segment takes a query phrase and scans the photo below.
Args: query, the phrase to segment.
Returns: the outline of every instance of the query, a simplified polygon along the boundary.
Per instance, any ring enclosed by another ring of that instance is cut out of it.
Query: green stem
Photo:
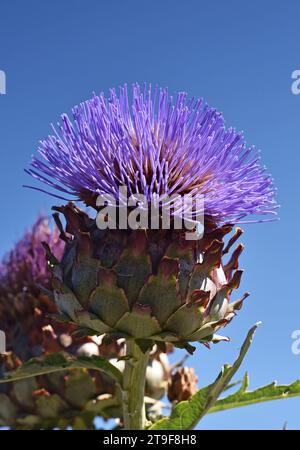
[[[122,391],[123,395],[123,410],[124,428],[130,430],[135,430],[144,429],[146,422],[144,398],[145,392],[145,377],[147,365],[149,357],[149,352],[143,353],[139,346],[132,340],[126,342],[127,350],[127,355],[131,357],[125,362],[125,367],[123,375],[123,387]]]

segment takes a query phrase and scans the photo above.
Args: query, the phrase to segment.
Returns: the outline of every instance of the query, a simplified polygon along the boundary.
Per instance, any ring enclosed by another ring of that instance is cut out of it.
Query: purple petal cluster
[[[22,239],[20,239],[13,249],[6,255],[0,265],[0,297],[2,298],[3,291],[12,296],[23,292],[27,292],[33,294],[39,290],[37,285],[41,285],[45,287],[50,287],[50,272],[48,269],[42,242],[47,243],[57,257],[61,257],[63,250],[63,243],[59,238],[59,233],[57,229],[51,231],[49,227],[48,220],[44,217],[39,217],[35,222],[30,230],[26,232]]]
[[[187,93],[179,93],[174,97],[168,94],[168,90],[145,85],[143,89],[136,83],[129,95],[126,85],[120,88],[119,93],[112,89],[108,98],[102,93],[72,109],[73,121],[64,113],[57,128],[53,128],[53,134],[41,142],[38,150],[40,158],[33,156],[31,167],[28,171],[31,175],[62,194],[52,193],[56,198],[83,200],[87,205],[95,206],[95,199],[100,194],[110,194],[117,198],[119,185],[126,186],[129,194],[143,193],[149,201],[156,195],[188,194],[192,197],[200,194],[204,195],[205,213],[219,225],[226,222],[237,223],[246,216],[276,214],[277,205],[272,180],[260,163],[259,153],[252,147],[247,147],[242,134],[231,128],[226,130],[222,114],[204,103],[202,99],[188,98]]]

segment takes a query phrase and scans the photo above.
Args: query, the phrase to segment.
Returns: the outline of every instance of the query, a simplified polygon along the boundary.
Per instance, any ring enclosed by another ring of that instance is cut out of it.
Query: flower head
[[[150,202],[153,195],[189,194],[193,197],[199,194],[204,195],[205,213],[219,225],[226,222],[236,223],[248,215],[275,214],[277,206],[274,196],[274,190],[271,178],[260,164],[258,152],[252,147],[247,148],[242,134],[231,128],[226,130],[222,114],[204,103],[202,99],[188,98],[186,93],[178,93],[176,97],[171,97],[166,89],[152,89],[147,84],[143,90],[136,83],[133,87],[130,103],[126,85],[120,88],[119,95],[113,88],[108,99],[102,93],[72,109],[73,121],[64,113],[57,130],[53,126],[53,134],[40,143],[39,152],[43,159],[33,158],[32,167],[27,171],[34,177],[73,199],[81,200],[94,207],[97,195],[109,194],[117,197],[119,185],[126,186],[130,195],[138,193],[145,195]]]
[[[48,224],[48,220],[44,217],[39,217],[32,226],[18,242],[15,246],[4,258],[0,265],[0,327],[6,334],[7,348],[17,353],[18,357],[32,356],[32,353],[38,352],[44,339],[43,327],[52,322],[45,314],[57,312],[56,306],[53,300],[44,293],[40,288],[51,289],[51,274],[48,269],[42,240],[51,248],[56,257],[61,257],[63,250],[63,243],[59,238],[58,230],[51,231]]]
[[[52,232],[49,227],[48,220],[41,215],[34,223],[31,229],[27,231],[23,237],[19,240],[14,248],[5,256],[0,264],[0,297],[4,297],[3,293],[6,292],[11,298],[25,292],[32,295],[39,291],[39,285],[49,289],[50,286],[50,273],[48,269],[45,257],[45,251],[42,244],[43,241],[51,248],[54,255],[61,257],[63,250],[63,243],[59,238],[59,234],[57,228]]]

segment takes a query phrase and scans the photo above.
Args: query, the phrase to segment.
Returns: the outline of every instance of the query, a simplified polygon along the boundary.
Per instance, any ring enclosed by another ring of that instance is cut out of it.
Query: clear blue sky
[[[195,96],[203,96],[209,104],[222,110],[228,124],[244,130],[247,142],[263,150],[263,161],[276,180],[281,205],[280,222],[247,226],[243,241],[247,245],[241,264],[246,270],[241,288],[252,293],[240,314],[226,330],[231,339],[230,344],[222,343],[211,350],[201,348],[189,361],[197,367],[200,385],[210,382],[217,374],[222,363],[232,361],[249,327],[259,319],[263,322],[239,375],[248,369],[252,386],[256,387],[275,379],[284,384],[300,377],[300,357],[291,353],[291,332],[300,328],[299,267],[299,193],[300,97],[291,93],[291,72],[300,68],[300,30],[299,26],[300,4],[295,0],[287,2],[231,0],[226,1],[116,0],[14,1],[2,0],[0,8],[0,68],[7,74],[7,95],[0,96],[1,208],[0,235],[0,253],[7,251],[34,219],[39,210],[49,211],[53,200],[41,193],[23,189],[22,184],[30,181],[23,172],[40,139],[48,135],[50,122],[58,120],[60,113],[69,111],[72,106],[98,92],[120,84],[146,81],[169,87],[170,91],[185,90]],[[289,428],[300,428],[300,397],[211,415],[203,420],[201,428],[282,428],[286,420]]]

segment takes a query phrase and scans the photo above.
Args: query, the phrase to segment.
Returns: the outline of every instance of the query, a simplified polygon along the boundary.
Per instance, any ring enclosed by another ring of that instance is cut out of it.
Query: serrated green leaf
[[[193,429],[201,419],[213,406],[219,396],[229,384],[231,379],[239,368],[251,344],[253,336],[258,325],[257,324],[251,328],[242,346],[238,357],[232,366],[228,365],[223,366],[221,371],[214,383],[201,389],[187,401],[181,402],[174,406],[170,417],[161,419],[152,425],[149,429],[152,430],[182,430]]]
[[[235,393],[225,398],[218,400],[208,412],[211,413],[248,405],[269,401],[300,396],[300,380],[296,380],[296,381],[289,385],[278,385],[274,382],[262,387],[252,391],[242,390],[242,388]]]
[[[93,356],[89,357],[85,356],[74,357],[68,356],[62,353],[54,353],[44,357],[31,359],[19,367],[16,371],[8,373],[6,376],[0,379],[0,383],[3,383],[13,381],[20,380],[37,376],[65,370],[67,369],[82,368],[97,370],[104,372],[113,378],[117,383],[122,384],[122,373],[107,360],[98,356]]]

